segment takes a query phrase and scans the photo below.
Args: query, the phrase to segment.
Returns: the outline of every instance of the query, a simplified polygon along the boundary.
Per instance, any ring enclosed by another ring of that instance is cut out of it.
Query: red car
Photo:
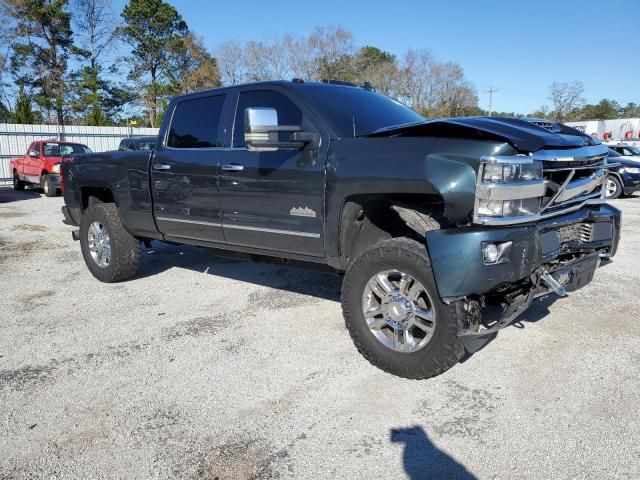
[[[10,167],[13,174],[13,185],[15,190],[23,190],[27,184],[40,186],[48,197],[56,196],[61,186],[60,163],[63,157],[76,153],[92,153],[86,145],[75,143],[53,140],[34,141],[29,147],[26,154],[10,161]]]

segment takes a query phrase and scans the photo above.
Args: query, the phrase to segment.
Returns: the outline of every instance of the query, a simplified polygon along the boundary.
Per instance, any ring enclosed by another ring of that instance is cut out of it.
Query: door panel
[[[235,164],[245,167],[242,171],[221,171],[220,189],[223,207],[222,220],[226,241],[233,244],[316,255],[322,254],[323,185],[324,171],[317,165],[303,165],[301,161],[302,153],[296,150],[280,150],[276,152],[251,152],[239,149],[224,151],[222,165]],[[310,156],[310,152],[305,152],[304,156]]]
[[[233,143],[234,147],[223,151],[220,176],[220,191],[223,210],[222,219],[225,239],[228,243],[265,249],[319,256],[323,254],[324,161],[320,161],[322,150],[280,149],[276,151],[262,152],[248,151],[244,145],[244,109],[251,107],[269,107],[278,110],[278,125],[298,125],[311,132],[317,127],[306,115],[303,107],[296,104],[295,100],[282,93],[270,90],[241,92],[236,112]]]
[[[153,157],[151,168],[151,176],[153,185],[154,215],[160,232],[166,236],[220,242],[224,239],[221,224],[221,210],[218,186],[220,161],[222,154],[220,136],[220,120],[226,95],[208,96],[204,95],[178,102],[173,111],[166,145],[159,145]]]
[[[152,164],[152,174],[155,218],[161,233],[172,236],[214,241],[222,241],[223,237],[220,221],[220,205],[218,189],[218,176],[221,151],[216,149],[196,150],[165,150],[156,152]],[[171,167],[165,170],[157,170],[157,168]]]

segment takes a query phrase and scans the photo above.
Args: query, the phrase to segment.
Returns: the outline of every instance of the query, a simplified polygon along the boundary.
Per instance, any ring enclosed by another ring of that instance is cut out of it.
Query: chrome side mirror
[[[39,154],[38,152],[34,150],[30,150],[28,153],[28,156],[32,158],[39,158]]]
[[[244,113],[245,127],[244,138],[248,149],[252,151],[276,151],[278,147],[272,144],[277,143],[279,136],[277,129],[278,127],[278,119],[277,110],[273,108],[247,108]]]

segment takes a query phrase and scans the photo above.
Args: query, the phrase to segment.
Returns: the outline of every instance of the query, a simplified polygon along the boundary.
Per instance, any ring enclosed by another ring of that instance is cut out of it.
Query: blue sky
[[[395,1],[391,2],[331,0],[313,2],[269,0],[261,1],[169,0],[182,14],[192,31],[203,37],[207,46],[212,47],[226,40],[266,40],[287,32],[306,36],[316,25],[340,25],[353,32],[357,45],[373,45],[400,55],[409,48],[429,48],[439,60],[459,62],[478,91],[481,108],[488,108],[488,95],[484,92],[491,86],[499,90],[494,96],[494,110],[527,113],[548,102],[548,86],[554,81],[580,80],[585,84],[585,100],[592,102],[608,97],[621,103],[640,102],[640,0],[537,0],[481,0]],[[126,1],[116,0],[117,9]]]

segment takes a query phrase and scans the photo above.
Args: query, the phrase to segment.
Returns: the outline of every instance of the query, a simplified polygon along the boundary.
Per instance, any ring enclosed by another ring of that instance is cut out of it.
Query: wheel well
[[[47,170],[43,169],[42,170],[40,175],[42,176],[47,175],[50,173]]]
[[[358,195],[347,198],[343,206],[341,219],[340,234],[340,251],[342,263],[346,265],[368,247],[376,242],[390,238],[405,237],[414,238],[421,242],[425,238],[412,228],[394,207],[401,207],[425,213],[441,222],[443,209],[443,199],[437,195],[413,194],[375,194],[373,195]]]
[[[81,194],[82,210],[84,210],[90,206],[99,203],[115,203],[115,199],[112,193],[109,189],[101,187],[86,187],[81,189]]]

